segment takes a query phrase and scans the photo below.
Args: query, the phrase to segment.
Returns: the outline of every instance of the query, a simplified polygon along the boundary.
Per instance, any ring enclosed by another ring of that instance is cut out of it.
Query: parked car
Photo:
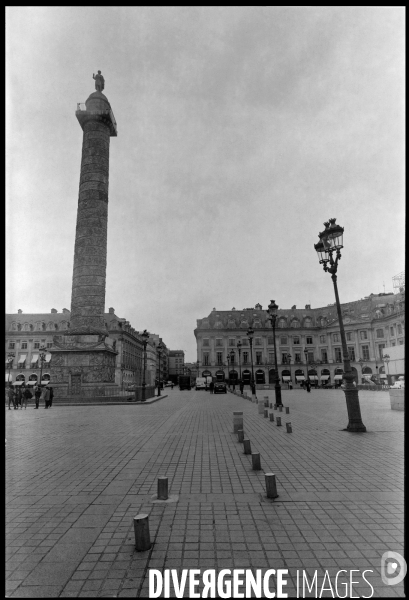
[[[395,383],[390,386],[390,389],[403,389],[405,388],[405,384],[404,377],[402,376],[400,376],[397,381],[393,382]]]
[[[172,387],[170,386],[174,385],[172,381],[168,381],[165,383],[165,387]]]
[[[227,394],[227,387],[225,382],[215,382],[214,385],[214,394],[219,393],[223,393]]]
[[[179,378],[179,389],[181,390],[188,389],[186,390],[191,390],[191,380],[189,375],[180,375]]]

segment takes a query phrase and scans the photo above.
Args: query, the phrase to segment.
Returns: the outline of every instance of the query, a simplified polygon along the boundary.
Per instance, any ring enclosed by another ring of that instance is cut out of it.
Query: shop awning
[[[36,363],[38,360],[39,356],[38,354],[34,354],[31,359],[31,364]]]
[[[282,380],[285,381],[289,381],[291,380],[291,376],[282,376]]]
[[[305,376],[303,375],[296,375],[295,377],[297,381],[301,380],[305,380]]]
[[[12,380],[13,379],[11,374],[6,374],[5,381],[7,382],[11,382]]]
[[[18,364],[21,364],[25,362],[27,355],[28,354],[23,354],[25,355],[21,355],[18,361]]]
[[[51,361],[51,357],[52,357],[51,353],[47,353],[46,355],[45,362],[49,362]]]
[[[37,384],[37,381],[28,381],[27,384],[29,386],[33,386]]]
[[[334,380],[342,380],[344,376],[345,375],[340,375],[338,374],[334,376]]]
[[[314,375],[309,375],[309,379],[312,381],[316,381],[318,380],[318,376]]]
[[[24,384],[26,382],[22,381],[17,381],[12,385],[16,386],[20,386]]]
[[[320,379],[322,380],[320,381],[326,381],[328,380],[330,376],[328,375],[322,375]]]
[[[12,358],[7,358],[5,362],[6,366],[7,365],[11,362],[12,362],[14,357],[10,357]]]
[[[380,374],[380,378],[385,379],[387,379],[387,375],[385,374]]]
[[[41,380],[41,385],[47,385],[51,382],[48,380],[43,380],[42,382]]]

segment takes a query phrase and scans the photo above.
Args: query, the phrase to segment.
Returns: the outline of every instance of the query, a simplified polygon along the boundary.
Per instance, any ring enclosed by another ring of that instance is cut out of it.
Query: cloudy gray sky
[[[100,69],[105,78],[105,90],[118,124],[118,138],[111,138],[106,307],[114,306],[118,315],[127,318],[136,329],[157,332],[171,349],[185,349],[187,360],[196,360],[195,322],[213,310],[249,307],[275,299],[280,308],[334,303],[332,281],[319,264],[313,246],[325,220],[334,216],[345,229],[343,254],[338,277],[341,302],[392,289],[392,277],[404,268],[404,8],[352,7],[157,7],[9,7],[6,12],[7,142],[7,239],[6,312],[45,312],[70,308],[74,242],[83,130],[75,117],[76,102],[84,102],[94,90],[93,73]]]

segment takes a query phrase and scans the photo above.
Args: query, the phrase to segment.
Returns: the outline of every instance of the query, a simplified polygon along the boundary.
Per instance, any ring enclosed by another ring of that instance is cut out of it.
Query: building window
[[[27,349],[27,342],[25,341],[24,340],[21,344],[21,348],[22,350]]]
[[[46,346],[47,348],[51,348],[53,346],[53,342],[47,342]]]
[[[203,362],[204,366],[209,366],[209,355],[208,353],[204,353],[203,356]]]
[[[35,341],[34,344],[34,349],[39,349],[40,345],[40,342],[39,341]]]
[[[248,362],[248,357],[249,353],[245,351],[244,353],[243,351],[243,364],[248,364],[249,360]]]
[[[383,338],[384,336],[384,330],[382,329],[377,329],[376,332],[376,337],[379,338]]]
[[[353,341],[353,333],[351,332],[346,332],[346,340],[349,341]]]
[[[349,357],[351,361],[355,361],[356,360],[355,353],[355,348],[353,347],[348,347],[348,349]]]
[[[15,347],[15,342],[9,342],[8,348],[10,349],[14,349]]]
[[[323,363],[327,363],[328,362],[327,351],[326,349],[322,349],[321,352],[321,360]]]
[[[285,320],[280,320],[278,323],[278,328],[284,328],[286,327],[286,323]]]
[[[365,360],[369,360],[369,346],[365,345],[364,344],[361,348],[362,354],[362,358]]]
[[[392,347],[396,346],[396,342],[393,341],[392,343]]]
[[[256,365],[261,365],[262,363],[262,352],[257,351],[256,354]]]
[[[267,340],[268,345],[274,345],[274,338],[272,337],[268,337]]]
[[[203,341],[203,346],[207,346],[208,347],[210,345],[209,340],[210,339],[204,338]]]
[[[216,346],[219,347],[223,345],[223,340],[220,338],[216,338]]]
[[[402,334],[402,326],[403,325],[399,324],[397,326],[397,332],[398,334]]]
[[[326,341],[326,337],[325,335],[321,335],[320,338],[320,343],[325,343]]]
[[[280,344],[283,345],[287,345],[288,341],[287,343],[287,337],[285,336],[281,336],[280,339]]]
[[[223,354],[222,352],[218,352],[216,353],[217,357],[217,365],[222,365],[223,363]]]
[[[282,357],[281,362],[283,364],[287,364],[287,353],[282,353]]]
[[[404,342],[403,339],[399,339],[399,345],[403,345]]]
[[[342,363],[342,357],[341,348],[334,348],[335,354],[335,361],[340,363],[341,361]]]
[[[300,364],[301,362],[301,353],[295,353],[295,363]]]
[[[235,339],[230,338],[229,341],[229,345],[230,347],[234,347],[235,345]]]
[[[383,358],[382,353],[383,349],[385,348],[385,344],[380,344],[378,345],[379,351],[379,355],[381,359]]]
[[[255,338],[255,344],[256,346],[260,346],[262,345],[261,340],[261,338]]]
[[[274,352],[269,352],[268,354],[268,358],[269,364],[273,364],[274,362]]]
[[[339,334],[337,333],[333,333],[333,342],[338,342],[340,341],[339,336]]]
[[[306,339],[306,343],[309,344],[313,344],[313,338],[309,336],[307,336]]]
[[[395,335],[394,331],[394,327],[392,325],[390,328],[390,335],[393,336]]]
[[[368,338],[367,331],[360,331],[360,339],[363,340],[367,340]]]
[[[314,352],[308,352],[308,357],[307,359],[308,363],[313,363],[314,361]]]
[[[242,341],[242,346],[247,346],[249,345],[249,341],[248,338],[244,338],[240,341]]]
[[[293,344],[295,345],[299,345],[300,343],[300,339],[297,335],[297,337],[293,337]]]
[[[299,326],[299,322],[297,320],[293,320],[291,323],[291,327],[294,328],[298,328]]]

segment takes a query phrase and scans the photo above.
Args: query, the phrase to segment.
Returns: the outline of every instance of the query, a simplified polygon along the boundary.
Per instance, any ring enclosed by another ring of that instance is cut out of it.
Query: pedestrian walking
[[[53,395],[54,397],[54,392],[52,387],[49,387],[50,396],[49,403],[49,407],[52,407]]]
[[[292,382],[290,380],[289,382],[289,389],[292,390],[293,388]]]
[[[209,389],[211,394],[215,393],[214,392],[214,384],[213,379],[209,384]]]
[[[42,391],[40,386],[36,385],[35,388],[34,392],[35,398],[35,405],[36,403],[35,409],[38,409],[41,395],[41,391]]]
[[[309,380],[308,379],[305,383],[305,387],[308,393],[310,393],[310,391],[311,385]]]
[[[32,393],[28,386],[24,391],[23,394],[23,399],[25,407],[26,410],[27,408],[27,403],[32,397]]]
[[[174,385],[172,381],[171,386],[171,390],[173,390]]]
[[[13,388],[11,384],[10,383],[8,390],[7,389],[8,399],[8,409],[11,410],[10,404],[12,403],[13,404],[13,408],[16,408],[15,403],[15,396]]]
[[[241,395],[243,395],[244,388],[244,384],[243,381],[240,381],[240,387],[239,385],[240,389]]]
[[[47,386],[46,385],[43,389],[43,392],[41,397],[44,399],[45,407],[45,409],[48,409],[49,407],[50,392]]]
[[[20,386],[18,386],[15,393],[15,407],[18,411],[19,406],[21,406],[22,392],[22,390]]]

